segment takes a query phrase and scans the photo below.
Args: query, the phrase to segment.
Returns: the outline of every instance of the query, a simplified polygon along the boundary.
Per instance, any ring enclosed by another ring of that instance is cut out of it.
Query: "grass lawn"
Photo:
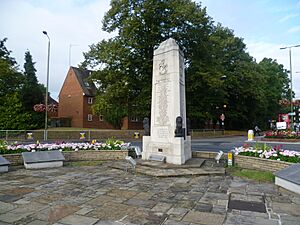
[[[272,172],[255,170],[245,169],[240,168],[236,167],[231,167],[233,168],[226,168],[226,171],[233,176],[235,176],[248,179],[253,180],[260,182],[273,182],[275,181],[275,177]]]

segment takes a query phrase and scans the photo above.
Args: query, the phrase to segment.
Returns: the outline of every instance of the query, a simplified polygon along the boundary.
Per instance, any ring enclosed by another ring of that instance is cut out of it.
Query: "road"
[[[233,136],[229,137],[209,138],[202,138],[192,139],[192,151],[208,151],[217,152],[221,150],[224,152],[227,152],[246,143],[252,145],[250,146],[261,145],[265,143],[270,146],[276,146],[280,145],[282,149],[289,150],[300,151],[300,143],[290,143],[268,142],[262,142],[260,141],[260,137],[255,137],[255,140],[251,142],[247,141],[247,137],[243,136]],[[131,141],[132,146],[133,145],[142,146],[142,142],[138,141]]]

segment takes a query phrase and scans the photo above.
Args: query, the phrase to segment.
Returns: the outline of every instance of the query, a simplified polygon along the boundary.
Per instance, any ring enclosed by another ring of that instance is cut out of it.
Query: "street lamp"
[[[43,31],[43,35],[44,34],[47,36],[48,40],[48,49],[47,66],[47,75],[46,84],[45,101],[45,125],[44,140],[47,140],[47,136],[48,122],[48,94],[49,78],[49,69],[50,53],[50,39],[46,31]]]
[[[295,45],[293,46],[289,46],[280,48],[280,50],[289,49],[289,53],[290,69],[290,80],[291,84],[290,93],[290,99],[291,115],[291,128],[293,124],[293,93],[292,88],[293,90],[292,75],[292,66],[291,51],[292,48],[300,47],[300,45]]]

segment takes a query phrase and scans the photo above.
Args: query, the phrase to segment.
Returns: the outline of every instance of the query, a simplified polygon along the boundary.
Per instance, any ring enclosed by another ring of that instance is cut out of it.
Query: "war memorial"
[[[288,168],[275,173],[279,186],[272,183],[262,183],[233,176],[226,174],[224,166],[226,162],[225,156],[208,153],[192,152],[185,105],[185,91],[184,58],[179,46],[174,39],[166,39],[154,52],[151,114],[151,118],[144,120],[143,150],[140,158],[127,157],[127,150],[120,151],[120,155],[107,151],[104,160],[100,161],[100,152],[85,151],[67,152],[55,151],[51,154],[36,152],[32,154],[21,154],[5,159],[5,155],[0,157],[0,184],[0,225],[24,224],[33,225],[53,224],[58,225],[148,225],[152,224],[177,225],[237,225],[262,225],[300,225],[299,164],[293,165],[292,170]],[[76,159],[80,162],[93,161],[93,165],[87,164],[72,166],[68,166],[67,162]],[[11,166],[12,161],[17,158],[26,166],[18,164]]]

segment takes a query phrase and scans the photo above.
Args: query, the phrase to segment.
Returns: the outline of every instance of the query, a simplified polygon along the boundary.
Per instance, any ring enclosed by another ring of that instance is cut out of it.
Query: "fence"
[[[139,139],[143,136],[144,132],[143,130],[92,130],[84,129],[82,130],[22,130],[0,130],[0,140],[13,141],[35,141],[50,140],[54,141],[65,140],[76,140],[89,141],[95,139],[100,140],[104,140],[109,138],[124,139]],[[191,130],[190,133],[192,137],[215,136],[224,135],[226,130],[218,129],[220,130],[206,129],[200,130]]]
[[[225,130],[223,129],[193,129],[192,131],[191,129],[191,133],[190,131],[192,137],[199,137],[212,136],[216,136],[225,135]]]
[[[90,130],[85,129],[81,130],[47,130],[45,133],[45,130],[0,130],[0,139],[8,141],[30,141],[53,140],[51,141],[60,140],[76,140],[89,141],[95,139],[100,140],[104,140],[109,138],[124,139],[132,139],[136,137],[135,133],[138,132],[135,130]],[[139,137],[143,135],[143,131],[138,131],[141,135]]]

